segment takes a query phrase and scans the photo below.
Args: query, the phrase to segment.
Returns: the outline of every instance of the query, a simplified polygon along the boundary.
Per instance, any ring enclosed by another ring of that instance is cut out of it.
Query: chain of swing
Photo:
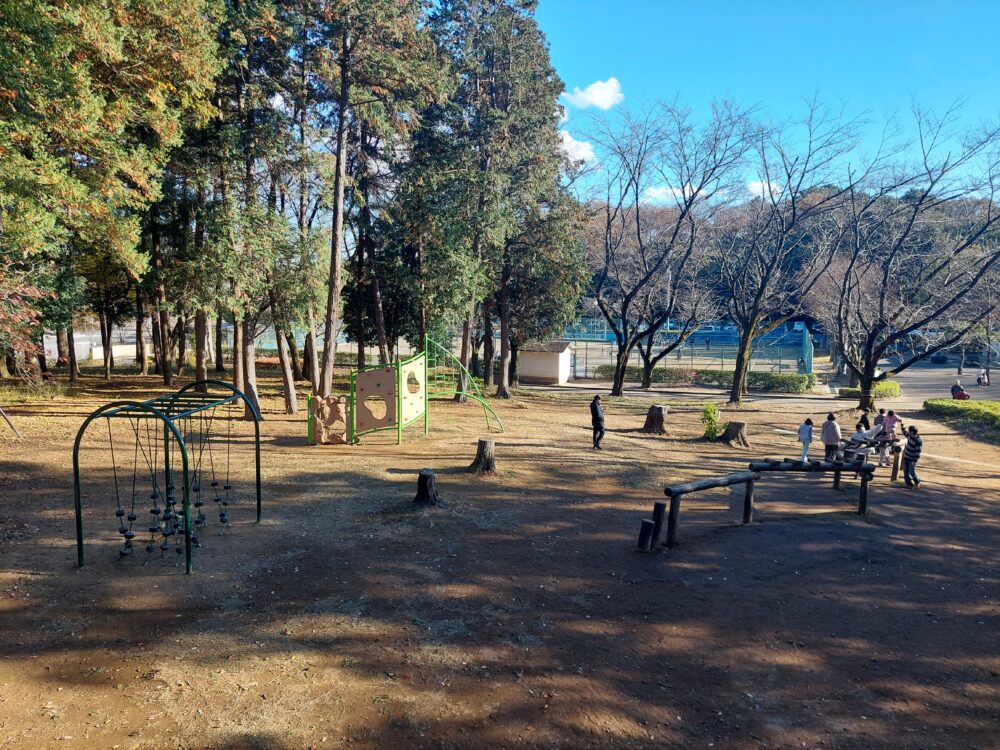
[[[161,558],[173,548],[178,556],[184,552],[183,541],[186,533],[184,513],[177,496],[174,475],[181,463],[180,446],[169,431],[164,431],[159,424],[144,416],[130,417],[126,418],[130,427],[133,452],[131,481],[127,475],[120,477],[112,418],[106,417],[116,506],[115,515],[122,540],[119,556],[125,558],[134,555],[137,534],[135,529],[148,475],[149,518],[147,526],[149,537],[145,545],[146,554],[152,555],[159,551]],[[235,416],[227,404],[224,435],[214,430],[218,406],[176,420],[188,453],[189,467],[189,501],[196,514],[192,523],[191,543],[196,547],[200,546],[200,533],[209,524],[205,511],[206,502],[214,503],[220,529],[231,526],[230,507],[237,498],[231,481],[232,427]],[[218,440],[224,440],[224,455],[216,456]],[[161,454],[166,459],[161,465]]]

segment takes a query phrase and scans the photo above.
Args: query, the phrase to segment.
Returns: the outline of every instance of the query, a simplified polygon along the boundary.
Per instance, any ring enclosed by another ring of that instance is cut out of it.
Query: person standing
[[[834,413],[829,413],[827,419],[824,423],[821,430],[821,438],[823,442],[825,450],[825,459],[828,461],[836,460],[838,450],[841,438],[841,430],[839,425],[836,421],[836,417]]]
[[[880,408],[877,415],[874,418],[873,424],[876,426],[881,425],[885,422],[886,416],[886,411],[884,408]]]
[[[865,408],[860,418],[859,419],[859,423],[866,432],[872,429],[869,419],[870,409]]]
[[[918,489],[920,485],[920,480],[916,472],[916,466],[919,460],[922,449],[922,439],[918,433],[918,429],[912,425],[907,430],[907,437],[903,455],[903,473],[905,482],[908,487]]]
[[[600,444],[605,434],[605,417],[601,402],[601,397],[599,394],[594,396],[590,406],[592,420],[593,436],[593,445],[594,449],[602,449]]]
[[[980,370],[979,375],[977,380],[981,387],[987,387],[989,383],[988,374],[985,367],[982,367]]]
[[[808,417],[798,429],[798,439],[802,446],[801,461],[806,462],[809,446],[813,438],[813,421]]]

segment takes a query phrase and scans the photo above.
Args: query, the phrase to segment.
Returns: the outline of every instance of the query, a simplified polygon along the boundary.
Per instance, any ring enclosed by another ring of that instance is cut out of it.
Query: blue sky
[[[575,139],[585,143],[591,115],[618,98],[611,77],[619,81],[622,100],[605,111],[611,116],[622,107],[640,108],[658,99],[676,99],[700,111],[714,98],[732,98],[782,120],[803,113],[803,99],[814,96],[879,122],[894,115],[906,120],[912,103],[941,112],[959,98],[967,99],[961,115],[971,125],[1000,117],[1000,0],[986,2],[979,0],[866,0],[540,0],[536,18],[549,38],[552,60],[570,93],[577,87],[587,93],[576,99],[578,105],[594,102],[587,108],[568,106],[569,119],[563,126]]]

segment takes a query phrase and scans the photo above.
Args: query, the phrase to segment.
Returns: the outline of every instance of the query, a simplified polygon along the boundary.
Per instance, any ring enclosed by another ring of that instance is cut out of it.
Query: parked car
[[[948,361],[948,356],[942,353],[937,353],[932,355],[930,359],[931,363],[936,364],[946,364]]]

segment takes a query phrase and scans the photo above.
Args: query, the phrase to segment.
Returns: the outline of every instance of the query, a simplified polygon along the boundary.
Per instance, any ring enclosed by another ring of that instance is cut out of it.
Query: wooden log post
[[[420,471],[418,477],[418,486],[417,493],[413,501],[417,506],[433,506],[445,504],[438,492],[436,486],[436,478],[433,470],[424,468]]]
[[[752,447],[747,437],[746,431],[747,423],[742,421],[730,421],[719,440],[733,447],[751,448]]]
[[[651,550],[654,525],[654,521],[647,519],[642,520],[636,551],[647,552]]]
[[[474,460],[468,468],[468,472],[484,475],[492,475],[496,473],[497,469],[495,459],[495,441],[493,437],[482,437],[478,439],[477,452]]]
[[[843,464],[839,461],[833,461],[834,469],[833,489],[841,489],[841,477]]]
[[[666,547],[671,548],[677,544],[677,530],[679,518],[680,505],[682,494],[671,496],[667,524],[667,528]]]
[[[901,466],[901,461],[903,450],[902,446],[898,443],[894,443],[891,448],[891,451],[893,455],[893,461],[891,471],[891,481],[898,481],[899,473]]]
[[[861,475],[861,483],[859,493],[858,515],[863,516],[867,516],[868,504],[869,484],[873,475],[866,472]]]
[[[651,405],[648,410],[642,431],[648,433],[661,435],[666,433],[665,422],[669,407],[665,405]]]
[[[755,479],[748,479],[745,484],[745,490],[743,512],[743,524],[749,524],[752,522],[754,506],[754,489]]]
[[[655,548],[659,543],[666,514],[666,502],[655,502],[653,510],[653,527],[651,547]]]

